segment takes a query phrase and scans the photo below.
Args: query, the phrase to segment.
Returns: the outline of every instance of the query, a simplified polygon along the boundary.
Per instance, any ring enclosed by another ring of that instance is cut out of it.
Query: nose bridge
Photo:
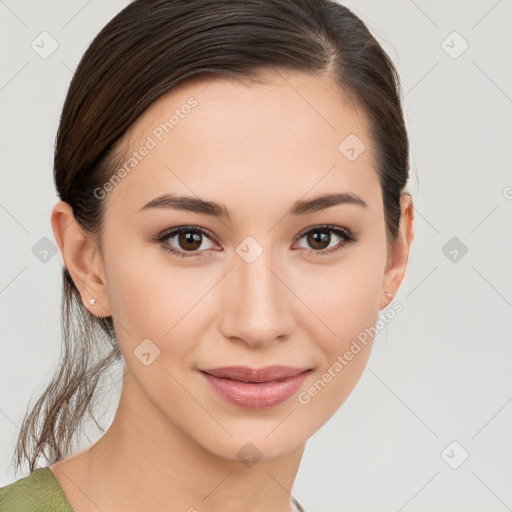
[[[244,256],[244,252],[239,253],[236,257],[233,270],[230,274],[230,280],[227,291],[229,296],[227,310],[224,315],[226,335],[241,338],[252,345],[270,343],[274,341],[279,337],[287,336],[291,331],[291,317],[287,305],[289,291],[278,276],[280,271],[274,267],[270,251],[261,250],[260,254],[253,260]],[[245,248],[242,243],[237,252]]]
[[[244,296],[251,301],[275,310],[281,301],[277,300],[282,291],[278,285],[277,279],[274,273],[270,270],[273,266],[269,258],[262,254],[254,261],[250,263],[243,261],[239,261],[237,267],[237,272],[239,281],[242,286]]]

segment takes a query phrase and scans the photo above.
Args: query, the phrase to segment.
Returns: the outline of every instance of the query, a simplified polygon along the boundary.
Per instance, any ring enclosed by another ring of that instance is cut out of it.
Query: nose
[[[264,251],[255,261],[249,263],[242,258],[236,257],[234,267],[226,277],[223,291],[225,299],[221,315],[221,329],[224,336],[228,339],[245,343],[253,347],[264,347],[288,339],[293,331],[294,325],[291,302],[294,298],[293,292],[288,288],[283,270],[271,262]]]

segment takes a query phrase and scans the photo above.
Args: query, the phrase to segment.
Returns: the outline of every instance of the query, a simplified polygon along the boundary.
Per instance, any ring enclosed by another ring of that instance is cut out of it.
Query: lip
[[[274,365],[258,369],[241,366],[234,366],[199,370],[210,384],[215,392],[230,403],[246,409],[266,409],[282,403],[295,393],[310,372],[312,368],[298,368]]]

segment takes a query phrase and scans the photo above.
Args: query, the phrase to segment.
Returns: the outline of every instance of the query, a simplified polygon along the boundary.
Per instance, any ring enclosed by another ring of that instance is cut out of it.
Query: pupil
[[[313,248],[317,250],[319,250],[323,249],[327,246],[329,245],[330,235],[325,232],[315,232],[309,236],[309,240],[308,241]],[[322,247],[322,243],[325,243],[327,240],[327,245]]]
[[[201,243],[201,235],[197,233],[193,233],[187,232],[189,233],[181,233],[179,239],[180,245],[182,245],[182,242],[185,242],[185,246],[184,249],[189,250],[196,249],[200,247]]]

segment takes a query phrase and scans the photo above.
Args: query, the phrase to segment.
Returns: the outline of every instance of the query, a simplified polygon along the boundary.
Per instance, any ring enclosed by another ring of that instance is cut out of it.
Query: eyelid
[[[303,229],[297,236],[296,240],[301,238],[310,232],[315,231],[319,231],[323,229],[327,230],[331,230],[335,232],[340,232],[348,238],[356,238],[356,234],[347,228],[340,226],[336,225],[324,224],[316,224]]]
[[[175,235],[183,231],[198,232],[207,236],[210,240],[215,241],[218,243],[216,238],[209,230],[198,225],[181,225],[166,229],[156,236],[153,240],[159,241],[164,240],[164,241],[172,235]]]
[[[167,241],[167,239],[172,238],[183,232],[192,232],[201,234],[204,237],[208,239],[213,243],[218,245],[219,243],[216,238],[208,229],[195,225],[181,225],[166,229],[154,237],[150,237],[150,241],[158,243],[163,243]],[[206,250],[196,251],[189,251],[189,252],[172,248],[171,244],[167,244],[166,250],[181,256],[196,256],[194,257],[202,256]]]
[[[310,232],[323,231],[321,230],[332,232],[343,241],[333,248],[327,249],[317,249],[319,250],[305,248],[301,248],[308,251],[310,255],[326,256],[333,253],[340,251],[347,245],[358,241],[358,235],[348,228],[336,225],[324,224],[319,225],[314,225],[304,229],[297,237],[294,242],[294,244]]]

